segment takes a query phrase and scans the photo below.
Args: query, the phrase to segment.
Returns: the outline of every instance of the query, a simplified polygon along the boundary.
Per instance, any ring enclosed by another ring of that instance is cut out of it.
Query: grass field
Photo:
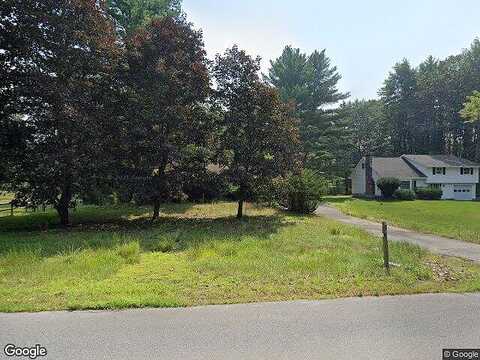
[[[9,203],[13,198],[13,197],[11,194],[3,192],[0,192],[0,217],[3,216],[10,215],[10,212],[8,211],[1,211],[10,209],[10,205],[8,205]]]
[[[380,201],[359,199],[355,199],[348,197],[333,197],[326,200],[347,214],[362,218],[380,221],[384,220],[398,226],[426,233],[429,233],[480,244],[480,202],[442,201],[424,201],[420,200],[412,201]]]
[[[0,217],[10,216],[11,214],[11,207],[9,203],[13,200],[13,194],[5,192],[0,192]],[[19,208],[14,208],[14,215],[22,215],[26,213],[27,211],[22,207],[17,207]]]
[[[219,203],[201,205],[181,204],[164,206],[161,219],[152,225],[148,222],[149,209],[121,207],[104,208],[84,207],[74,213],[74,227],[66,230],[57,228],[55,214],[51,212],[0,218],[0,312],[72,309],[114,309],[132,307],[165,307],[280,300],[332,298],[336,297],[433,292],[463,292],[480,290],[480,267],[463,260],[439,257],[405,244],[391,243],[391,260],[401,266],[393,268],[391,276],[387,276],[382,268],[380,241],[359,230],[319,217],[289,215],[270,208],[246,206],[247,217],[240,221],[234,218],[236,203]]]

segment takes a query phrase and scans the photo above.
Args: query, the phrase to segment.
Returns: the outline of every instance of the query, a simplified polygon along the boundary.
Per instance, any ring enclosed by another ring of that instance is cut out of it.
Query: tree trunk
[[[244,201],[245,200],[241,199],[238,201],[238,205],[237,218],[242,218],[243,216],[243,207]]]
[[[70,225],[69,212],[68,204],[59,204],[56,208],[57,211],[60,218],[60,224],[65,227],[69,226]]]
[[[72,199],[72,197],[71,184],[67,181],[60,198],[58,202],[55,207],[57,211],[60,218],[60,224],[65,227],[70,225],[69,210],[70,203]]]
[[[154,200],[154,204],[153,211],[152,221],[157,220],[159,218],[160,212],[160,198],[159,200],[158,198]]]

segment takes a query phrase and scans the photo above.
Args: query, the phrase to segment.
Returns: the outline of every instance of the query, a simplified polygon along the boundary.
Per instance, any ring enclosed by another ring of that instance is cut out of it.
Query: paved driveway
[[[370,360],[409,359],[440,360],[442,348],[455,347],[480,347],[480,294],[458,295],[439,294],[428,295],[349,299],[198,307],[185,309],[152,309],[111,312],[58,312],[7,314],[0,314],[0,344],[3,358],[3,347],[8,343],[22,346],[40,344],[47,348],[47,359],[135,359],[226,359],[230,360],[241,359],[343,359]]]
[[[415,244],[427,249],[432,252],[443,255],[459,257],[465,258],[476,262],[480,262],[480,245],[447,238],[435,235],[422,234],[411,230],[402,229],[394,226],[389,226],[389,239],[396,241],[404,241]],[[316,211],[317,215],[328,217],[347,224],[357,226],[376,236],[382,236],[381,224],[374,222],[346,215],[336,208],[325,204],[320,206]]]

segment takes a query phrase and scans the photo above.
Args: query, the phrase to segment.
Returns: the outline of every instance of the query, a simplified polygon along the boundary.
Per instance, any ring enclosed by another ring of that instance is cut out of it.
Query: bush
[[[411,190],[407,189],[397,189],[394,194],[394,198],[400,200],[415,200],[416,196],[415,192]]]
[[[417,188],[416,191],[416,196],[418,199],[427,200],[439,200],[442,198],[443,192],[441,189],[437,188],[429,187],[425,187],[427,188]]]
[[[189,200],[194,202],[203,201],[211,201],[220,199],[225,197],[229,190],[229,185],[225,178],[218,174],[208,171],[200,176],[189,177],[183,187],[183,192],[187,195]]]
[[[384,198],[392,198],[395,192],[400,186],[400,180],[396,178],[388,177],[384,177],[386,178],[380,178],[377,183],[377,185],[380,189]]]
[[[306,169],[301,174],[290,176],[286,181],[281,184],[282,188],[280,191],[282,195],[281,203],[290,211],[301,213],[311,213],[315,211],[323,195],[326,194],[328,185],[326,180],[320,177],[310,170]]]

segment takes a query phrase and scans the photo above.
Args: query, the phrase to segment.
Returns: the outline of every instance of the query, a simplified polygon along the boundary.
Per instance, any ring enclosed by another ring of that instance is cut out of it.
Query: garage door
[[[472,186],[468,185],[469,186],[461,185],[454,185],[454,199],[457,200],[472,200]]]

